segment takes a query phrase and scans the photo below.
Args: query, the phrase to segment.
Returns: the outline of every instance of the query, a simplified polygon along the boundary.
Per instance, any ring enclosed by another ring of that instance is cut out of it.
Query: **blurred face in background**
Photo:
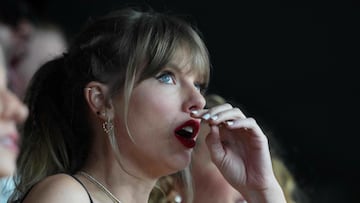
[[[28,114],[28,110],[20,100],[8,89],[7,84],[7,80],[6,69],[2,50],[0,45],[0,177],[9,176],[15,171],[16,165],[16,159],[18,154],[19,148],[18,143],[19,139],[19,135],[16,126],[18,124],[25,120]]]

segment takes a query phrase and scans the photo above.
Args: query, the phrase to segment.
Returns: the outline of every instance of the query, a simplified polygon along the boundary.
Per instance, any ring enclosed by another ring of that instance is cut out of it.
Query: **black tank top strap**
[[[81,184],[83,188],[84,188],[88,195],[90,200],[90,203],[93,203],[93,201],[90,195],[90,194],[84,184],[77,178],[73,175],[69,175],[72,177],[78,182],[79,182],[80,186]]]
[[[64,173],[65,174],[70,176],[74,179],[84,188],[87,193],[89,197],[90,203],[93,203],[93,201],[87,189],[83,183],[77,178],[73,175],[71,175]],[[16,203],[22,203],[25,199],[27,195],[28,195],[31,190],[35,185],[33,185],[25,194],[22,198],[23,199],[14,201]]]

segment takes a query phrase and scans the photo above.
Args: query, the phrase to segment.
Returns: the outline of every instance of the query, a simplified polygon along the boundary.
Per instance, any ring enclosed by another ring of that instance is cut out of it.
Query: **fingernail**
[[[199,112],[196,110],[194,110],[190,112],[193,113],[191,114],[197,115]]]
[[[226,121],[226,123],[225,121],[226,125],[230,126],[234,124],[234,121]]]
[[[201,117],[205,120],[208,120],[210,118],[210,114],[208,113],[204,115]]]
[[[219,116],[215,115],[210,118],[210,119],[215,121],[216,119],[217,121],[218,117]]]

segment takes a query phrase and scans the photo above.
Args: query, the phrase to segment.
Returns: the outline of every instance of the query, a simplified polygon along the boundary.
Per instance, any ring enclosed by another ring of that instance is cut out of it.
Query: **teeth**
[[[193,133],[193,128],[189,126],[185,127],[181,130],[183,130],[186,131],[190,133]]]

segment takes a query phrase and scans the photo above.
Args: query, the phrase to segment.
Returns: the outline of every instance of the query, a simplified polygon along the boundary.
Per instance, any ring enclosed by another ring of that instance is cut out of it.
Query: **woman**
[[[28,109],[26,107],[12,91],[8,87],[7,74],[7,70],[4,57],[2,46],[0,46],[0,178],[2,178],[0,184],[0,202],[5,202],[10,191],[8,190],[11,182],[7,182],[5,178],[9,178],[15,172],[16,166],[16,160],[19,150],[19,134],[16,125],[22,123],[26,118],[28,113]]]
[[[253,119],[247,118],[237,109],[227,106],[204,110],[205,100],[201,93],[208,82],[210,65],[207,50],[201,38],[194,28],[178,18],[150,11],[144,12],[131,9],[124,9],[94,20],[89,23],[73,42],[67,54],[44,65],[35,75],[27,92],[26,101],[30,109],[30,115],[25,123],[23,138],[25,144],[21,151],[19,161],[19,172],[15,178],[17,188],[11,200],[19,200],[25,203],[62,202],[148,202],[149,196],[159,178],[186,169],[190,162],[191,154],[200,125],[200,120],[205,120],[212,126],[208,144],[214,161],[226,179],[251,202],[286,202],[272,171],[267,139]],[[187,193],[185,198],[191,199],[191,193]],[[246,150],[237,150],[246,145]]]
[[[25,120],[28,113],[27,109],[21,101],[8,89],[7,84],[7,77],[4,58],[1,45],[0,48],[0,177],[11,176],[15,172],[16,164],[16,159],[19,151],[18,146],[19,137],[16,125]]]

